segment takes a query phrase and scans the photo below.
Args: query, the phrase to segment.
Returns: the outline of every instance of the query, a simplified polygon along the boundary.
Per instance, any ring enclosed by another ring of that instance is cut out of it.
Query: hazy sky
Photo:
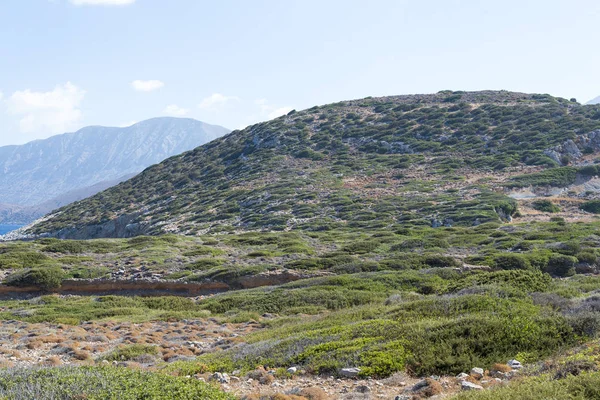
[[[335,101],[370,96],[435,92],[446,89],[459,90],[501,89],[546,93],[586,101],[600,94],[598,41],[599,37],[600,3],[596,0],[271,0],[0,0],[0,145],[21,143],[94,124],[121,126],[160,115],[188,116],[234,129],[274,117],[293,108],[300,109]]]

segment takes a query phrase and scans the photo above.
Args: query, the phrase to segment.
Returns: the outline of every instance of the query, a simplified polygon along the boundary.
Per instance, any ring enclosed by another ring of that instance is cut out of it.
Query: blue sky
[[[169,115],[190,117],[236,129],[289,111],[346,99],[370,96],[436,92],[443,89],[463,90],[500,89],[546,93],[586,101],[600,95],[598,40],[599,36],[600,2],[589,0],[462,0],[251,0],[23,0],[1,0],[0,13],[0,145],[17,144],[90,125],[124,126],[151,117]]]

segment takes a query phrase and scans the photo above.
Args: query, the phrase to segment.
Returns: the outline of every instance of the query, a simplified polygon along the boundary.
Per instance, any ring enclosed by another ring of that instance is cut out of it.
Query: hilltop
[[[20,223],[29,222],[56,208],[92,195],[140,172],[144,169],[171,156],[194,148],[229,132],[227,129],[191,119],[165,118],[154,118],[124,128],[91,126],[72,133],[63,134],[17,146],[0,146],[0,203],[4,204],[0,222],[7,223],[11,222]]]
[[[566,188],[578,184],[573,197],[563,196],[570,218],[586,217],[577,204],[596,193],[595,170],[580,171],[578,166],[594,163],[593,156],[600,148],[600,106],[588,106],[552,96],[501,91],[463,92],[444,91],[436,94],[396,96],[345,101],[297,112],[235,132],[147,169],[136,177],[93,197],[62,208],[27,232],[65,238],[126,237],[142,234],[176,233],[190,235],[228,231],[269,230],[320,230],[338,228],[379,228],[395,226],[471,226],[487,222],[509,221],[518,215],[518,201],[523,202],[525,216],[536,213],[524,199],[552,192],[554,187]]]

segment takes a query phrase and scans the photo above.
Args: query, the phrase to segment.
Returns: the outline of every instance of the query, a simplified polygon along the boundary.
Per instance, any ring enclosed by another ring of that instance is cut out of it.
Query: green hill
[[[497,91],[467,92],[442,91],[436,94],[397,96],[348,101],[312,108],[248,127],[151,167],[136,177],[89,199],[66,206],[27,232],[65,238],[126,237],[142,234],[180,233],[188,235],[249,230],[324,230],[342,228],[378,228],[443,225],[470,226],[492,221],[510,220],[517,212],[517,202],[505,194],[509,191],[529,186],[574,185],[581,174],[576,166],[567,171],[556,167],[577,163],[597,150],[594,131],[600,129],[600,106],[587,106],[552,96]]]

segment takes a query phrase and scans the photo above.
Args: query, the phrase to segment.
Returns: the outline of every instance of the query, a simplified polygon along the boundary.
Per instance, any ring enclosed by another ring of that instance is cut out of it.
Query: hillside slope
[[[28,143],[24,145],[0,147],[0,203],[24,206],[35,206],[72,191],[89,187],[98,183],[117,179],[129,174],[138,173],[147,167],[175,154],[191,149],[225,134],[229,131],[222,127],[210,125],[193,119],[155,118],[124,128],[101,127],[97,126],[87,127],[78,131]]]
[[[443,91],[436,94],[383,97],[341,102],[291,113],[278,119],[248,127],[154,166],[132,179],[86,200],[67,206],[27,231],[64,238],[122,237],[170,232],[188,234],[224,231],[255,230],[321,230],[341,227],[356,228],[381,228],[397,225],[406,226],[475,225],[490,221],[509,221],[517,212],[517,201],[510,197],[523,197],[520,191],[534,184],[533,190],[588,182],[594,175],[564,165],[586,164],[600,147],[600,106],[587,106],[546,95],[535,95],[502,91],[466,92]],[[568,177],[560,183],[555,175]]]

